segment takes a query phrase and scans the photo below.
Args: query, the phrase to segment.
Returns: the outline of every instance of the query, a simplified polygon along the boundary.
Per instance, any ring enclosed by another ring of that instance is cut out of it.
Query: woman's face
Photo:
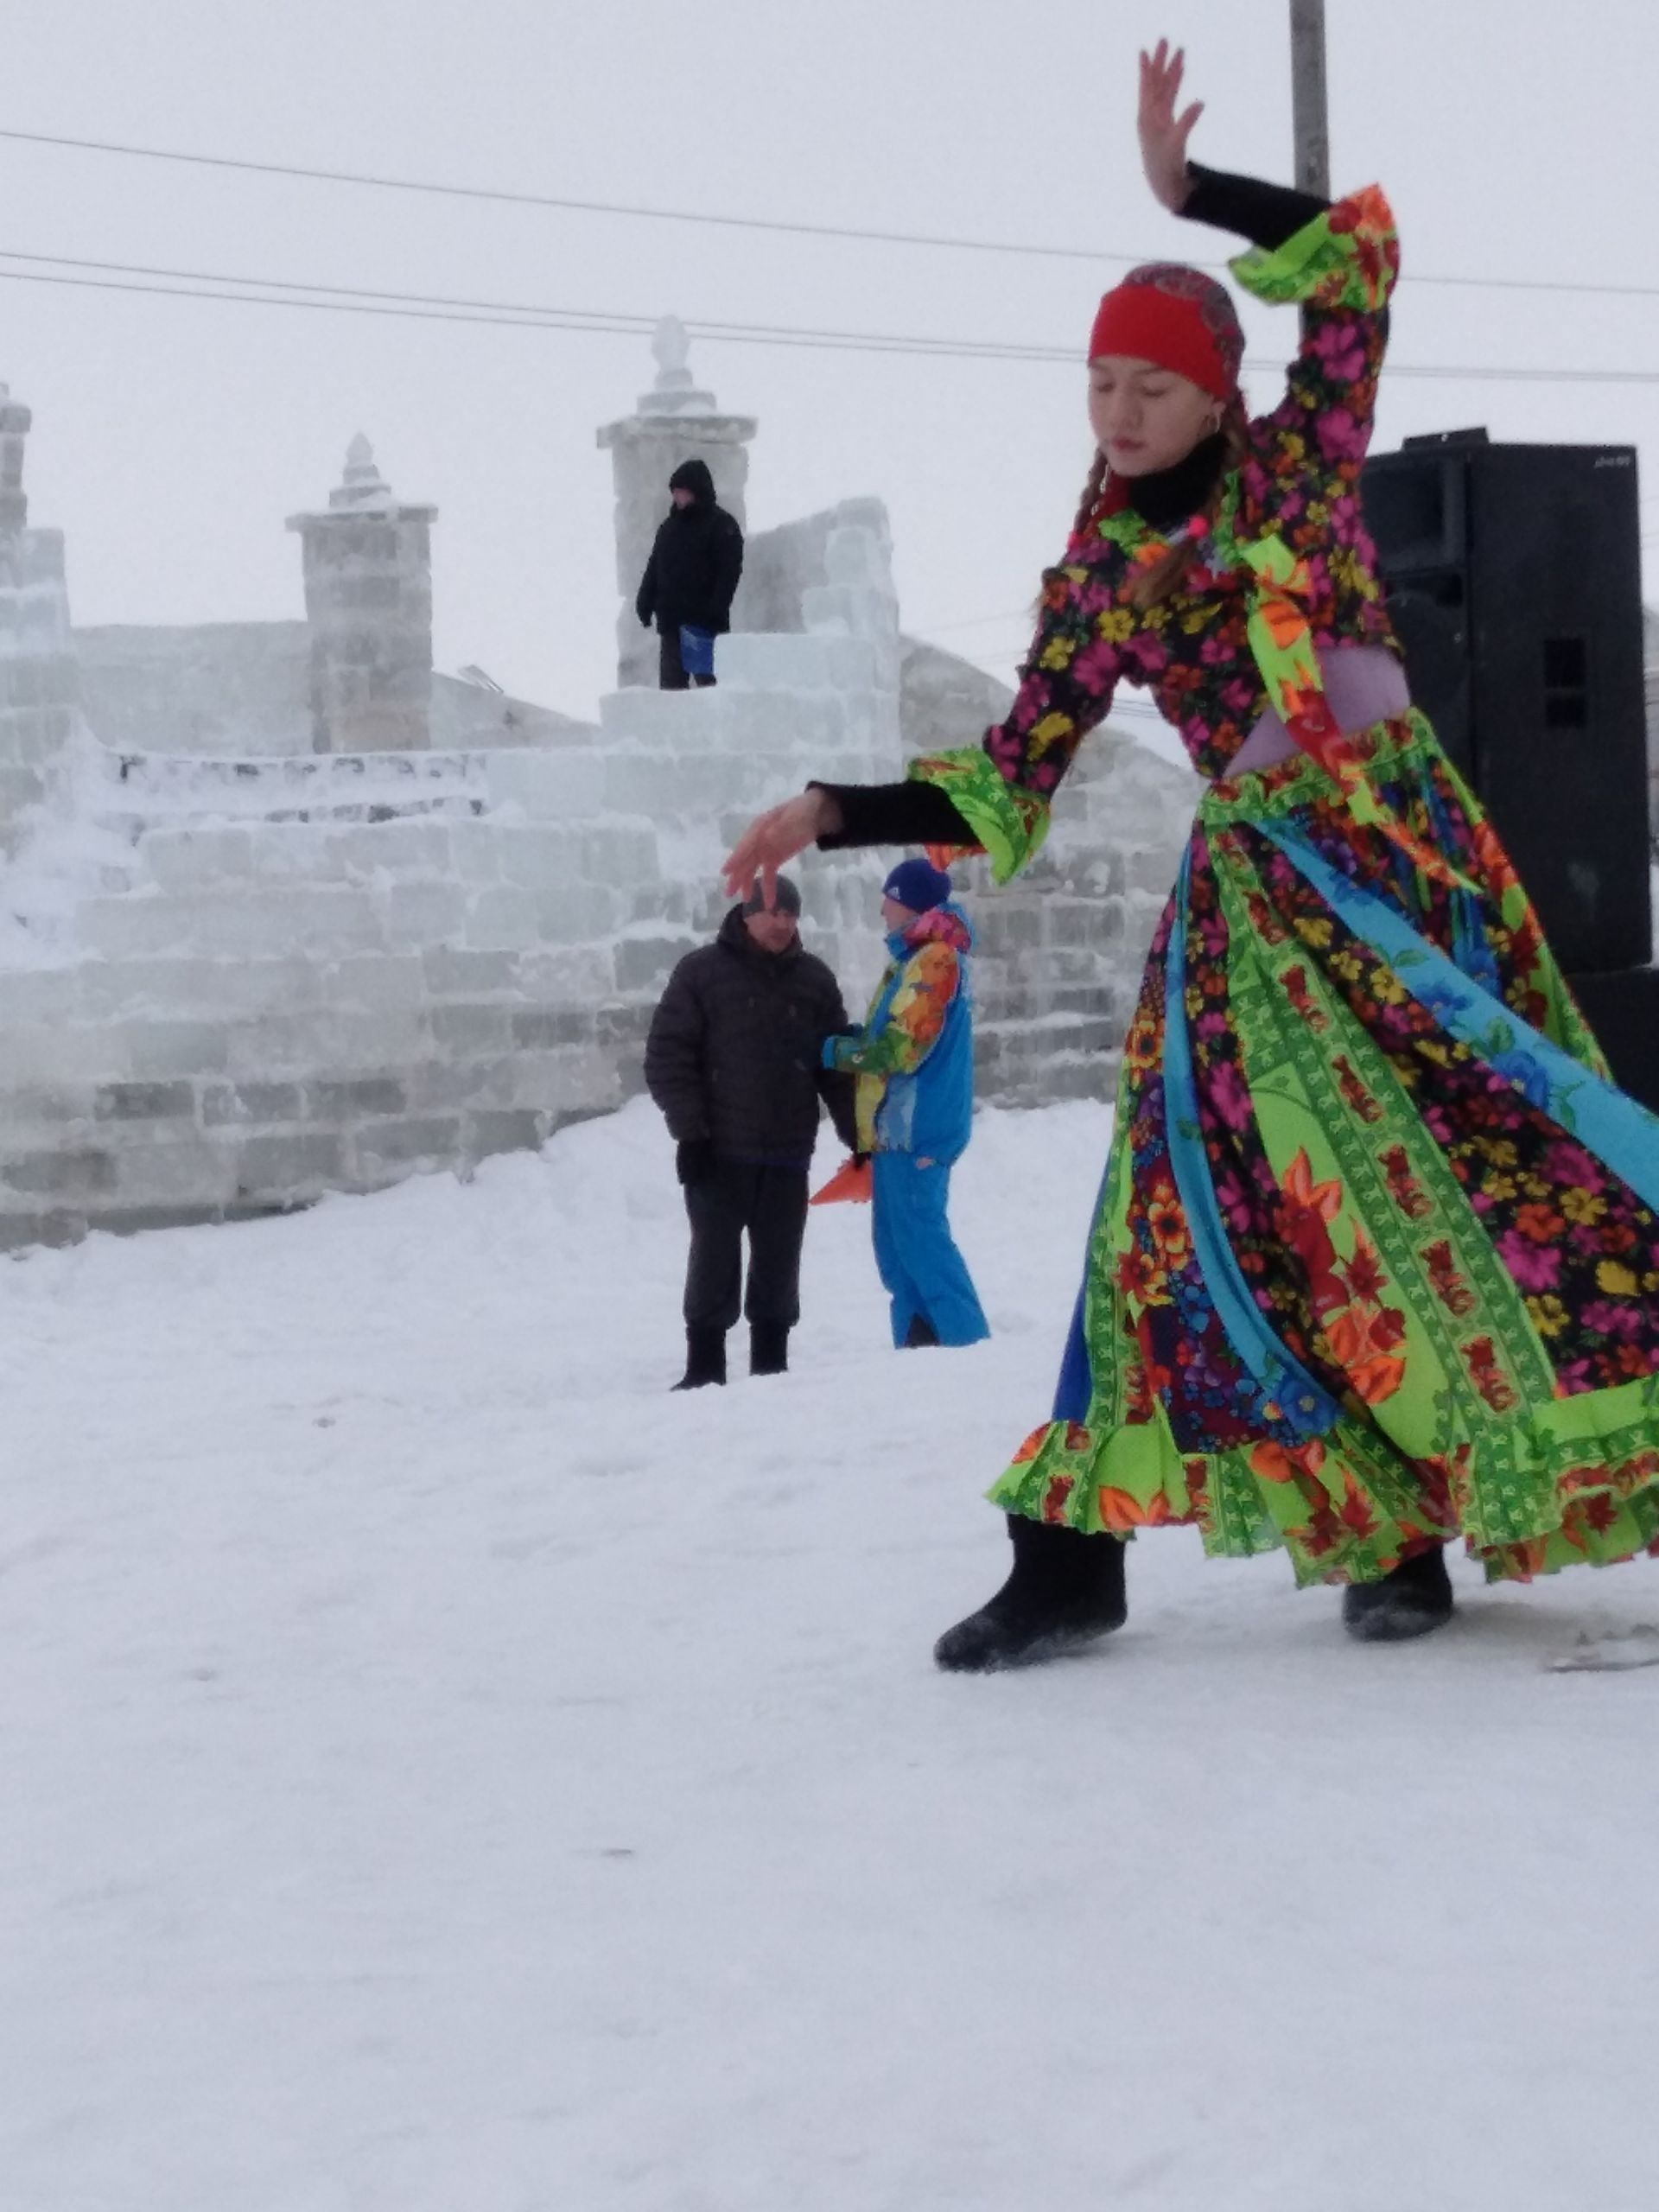
[[[1217,401],[1187,378],[1145,360],[1115,355],[1097,358],[1090,364],[1089,417],[1097,444],[1114,474],[1127,480],[1152,474],[1178,464],[1220,425],[1221,410]]]

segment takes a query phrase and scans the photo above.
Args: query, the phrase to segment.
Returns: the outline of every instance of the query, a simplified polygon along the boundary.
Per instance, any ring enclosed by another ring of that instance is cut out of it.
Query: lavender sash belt
[[[1385,646],[1363,644],[1316,648],[1326,698],[1344,734],[1353,735],[1381,720],[1405,713],[1412,702],[1402,665]],[[1227,779],[1276,765],[1299,750],[1278,711],[1270,706],[1260,717],[1223,774]]]

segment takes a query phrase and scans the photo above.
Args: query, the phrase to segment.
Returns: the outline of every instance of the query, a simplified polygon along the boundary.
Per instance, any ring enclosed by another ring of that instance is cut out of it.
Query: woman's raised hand
[[[721,876],[728,897],[747,898],[759,878],[766,905],[772,905],[779,869],[823,835],[833,833],[840,825],[840,810],[828,792],[813,788],[770,810],[753,823],[721,865]]]
[[[1160,39],[1154,54],[1140,55],[1140,92],[1137,126],[1145,175],[1156,199],[1172,212],[1179,212],[1192,188],[1187,168],[1187,143],[1205,104],[1194,101],[1178,116],[1176,108],[1185,71],[1185,50],[1170,51],[1167,41]]]

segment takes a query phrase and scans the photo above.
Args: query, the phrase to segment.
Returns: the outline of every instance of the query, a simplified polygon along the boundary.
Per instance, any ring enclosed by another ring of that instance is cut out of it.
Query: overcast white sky
[[[0,125],[258,158],[702,209],[1213,259],[1217,242],[1155,208],[1140,180],[1133,130],[1135,48],[1163,30],[1185,41],[1207,111],[1194,150],[1217,164],[1290,175],[1287,14],[1283,0],[1036,6],[1032,0],[60,0],[10,15],[0,54]],[[612,680],[615,603],[607,457],[594,448],[594,425],[631,410],[652,367],[639,339],[396,322],[0,283],[0,376],[36,410],[28,474],[34,521],[67,529],[76,620],[173,622],[299,614],[299,553],[283,517],[324,497],[360,427],[403,495],[435,501],[438,664],[477,661],[520,694],[583,713]],[[1517,0],[1329,0],[1334,159],[1338,187],[1381,179],[1401,214],[1407,267],[1393,346],[1397,362],[1659,370],[1659,296],[1617,300],[1413,285],[1411,271],[1655,284],[1659,274],[1649,189],[1659,28],[1652,0],[1608,0],[1577,11]],[[813,241],[222,175],[0,142],[0,249],[630,312],[1078,344],[1114,265]],[[1086,458],[1081,370],[698,345],[692,361],[726,406],[758,415],[749,518],[759,527],[861,492],[889,502],[906,626],[995,665],[1011,666],[1039,569],[1061,543]],[[1659,538],[1659,387],[1395,381],[1386,385],[1380,438],[1482,421],[1506,438],[1638,442],[1655,463],[1644,519]],[[1251,309],[1251,353],[1281,359],[1294,338],[1291,318]]]

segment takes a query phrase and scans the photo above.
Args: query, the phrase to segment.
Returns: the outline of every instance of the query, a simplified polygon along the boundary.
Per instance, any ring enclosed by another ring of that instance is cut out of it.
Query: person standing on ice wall
[[[950,1233],[947,1214],[950,1170],[970,1139],[973,1102],[973,1041],[969,962],[973,936],[966,918],[951,900],[951,878],[922,857],[899,862],[884,883],[882,909],[889,958],[861,1032],[829,1038],[823,1047],[824,1065],[856,1077],[857,1150],[872,1156],[873,1236],[878,1272],[892,1301],[893,1338],[898,1348],[972,1344],[990,1333],[969,1274]]]
[[[744,539],[737,519],[716,504],[713,479],[706,462],[693,457],[677,468],[669,479],[671,508],[658,531],[637,596],[635,611],[642,625],[659,632],[659,688],[673,690],[714,686],[713,639],[728,631],[730,613],[744,563]]]
[[[743,1312],[750,1322],[752,1375],[785,1372],[789,1334],[799,1318],[799,1272],[808,1204],[808,1173],[823,1103],[847,1143],[856,1144],[852,1079],[822,1067],[824,1040],[849,1026],[842,995],[830,968],[803,948],[798,932],[800,893],[788,878],[779,878],[770,906],[757,889],[726,915],[715,941],[687,955],[676,966],[652,1017],[645,1052],[645,1087],[667,1121],[692,1235],[683,1306],[688,1365],[678,1389],[726,1382],[726,1337]],[[748,1240],[748,1278],[744,1281],[743,1242]]]
[[[1124,1619],[1124,1541],[1142,1527],[1193,1522],[1215,1554],[1287,1549],[1300,1581],[1344,1584],[1344,1622],[1360,1638],[1395,1641],[1440,1627],[1453,1608],[1442,1548],[1460,1535],[1495,1580],[1659,1548],[1659,1121],[1614,1087],[1501,844],[1409,697],[1358,497],[1399,256],[1391,212],[1375,187],[1334,203],[1188,163],[1197,105],[1177,115],[1184,60],[1163,44],[1141,61],[1140,140],[1147,181],[1167,209],[1253,241],[1231,268],[1252,295],[1302,309],[1301,346],[1273,412],[1250,420],[1238,386],[1243,339],[1229,293],[1191,267],[1141,267],[1101,301],[1089,350],[1089,414],[1099,448],[1062,563],[1045,578],[1040,621],[1012,712],[977,747],[925,757],[893,787],[814,786],[754,823],[728,862],[748,880],[806,845],[909,842],[982,847],[1004,881],[1039,849],[1063,774],[1121,682],[1148,687],[1209,782],[1125,1040],[1115,1135],[1051,1419],[1031,1434],[992,1493],[1008,1515],[1014,1562],[1003,1586],[935,1646],[942,1667],[980,1671],[1044,1658],[1103,1635]]]

